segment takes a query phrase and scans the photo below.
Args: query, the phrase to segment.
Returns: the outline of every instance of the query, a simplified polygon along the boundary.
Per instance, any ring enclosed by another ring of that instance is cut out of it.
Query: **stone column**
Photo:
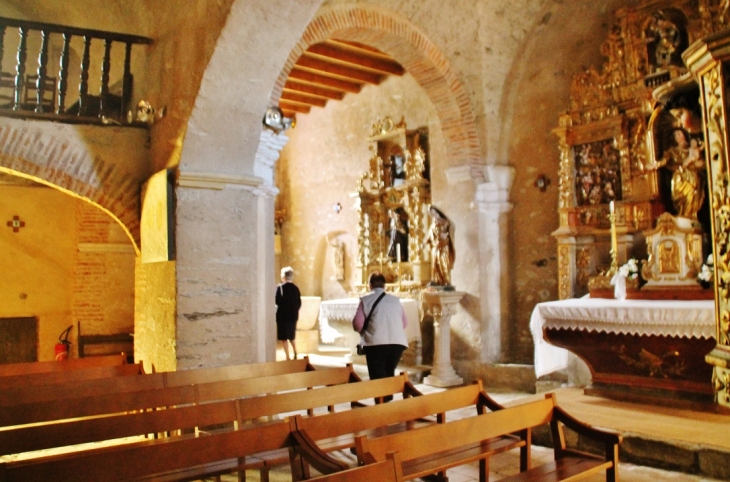
[[[506,166],[490,166],[487,171],[491,181],[477,185],[476,201],[479,207],[479,235],[480,287],[481,308],[483,321],[482,328],[482,361],[486,363],[496,363],[501,362],[503,314],[503,307],[509,306],[508,298],[509,294],[508,289],[510,285],[508,277],[508,217],[513,205],[507,201],[514,174],[514,169]]]
[[[730,115],[730,98],[727,91],[730,80],[730,32],[724,31],[705,37],[692,44],[681,56],[699,84],[703,109],[705,152],[708,174],[709,199],[705,201],[710,203],[713,218],[711,223],[715,272],[714,276],[716,335],[716,346],[705,358],[706,362],[713,366],[712,384],[715,394],[715,403],[730,408],[730,266],[727,261],[730,256],[730,193],[728,189],[730,178],[728,167],[730,160],[730,149],[727,120]]]
[[[463,384],[463,379],[457,375],[451,364],[450,345],[450,317],[455,313],[457,305],[464,296],[464,292],[444,291],[423,291],[422,295],[423,313],[433,316],[434,324],[434,359],[431,374],[424,379],[424,384],[440,387],[447,387]]]

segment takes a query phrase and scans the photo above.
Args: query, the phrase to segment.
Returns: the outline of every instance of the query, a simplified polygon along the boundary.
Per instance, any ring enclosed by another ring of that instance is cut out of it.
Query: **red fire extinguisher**
[[[73,326],[71,324],[67,329],[63,331],[59,337],[59,342],[55,346],[55,360],[57,361],[68,360],[69,348],[71,343],[68,340],[69,333]]]

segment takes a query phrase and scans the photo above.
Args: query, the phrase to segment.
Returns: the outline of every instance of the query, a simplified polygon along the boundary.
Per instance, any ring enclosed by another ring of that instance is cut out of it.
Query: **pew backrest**
[[[0,391],[0,407],[29,403],[88,397],[99,393],[112,394],[131,392],[229,380],[234,379],[238,380],[242,379],[314,370],[307,359],[277,362],[270,362],[248,365],[187,370],[175,372],[163,372],[148,374],[141,376],[122,376],[91,380],[82,380],[63,383],[62,389],[52,384],[35,386],[31,389],[27,387],[9,387],[5,390]]]
[[[293,412],[309,411],[316,408],[333,406],[342,403],[350,403],[370,397],[403,393],[405,397],[420,394],[409,382],[406,374],[395,377],[340,385],[312,390],[301,390],[272,395],[252,397],[222,402],[215,402],[166,410],[159,410],[26,426],[0,430],[0,455],[14,454],[64,446],[142,435],[200,428],[238,423]]]
[[[74,382],[83,381],[96,381],[101,379],[131,376],[145,374],[142,363],[135,364],[124,364],[84,368],[80,368],[72,370],[56,371],[19,375],[13,375],[5,376],[0,378],[0,387],[5,391],[12,389],[27,389],[47,385],[54,385],[57,391],[61,390],[69,384]]]
[[[399,482],[403,481],[403,475],[400,460],[398,453],[391,453],[385,461],[370,464],[322,476],[308,479],[314,482],[347,482],[356,481]]]
[[[90,416],[119,413],[137,410],[182,406],[266,394],[272,394],[283,391],[342,384],[360,380],[349,367],[343,367],[237,380],[216,382],[122,393],[116,393],[22,404],[7,406],[0,410],[0,427],[12,426]]]
[[[0,377],[19,375],[27,375],[37,373],[55,372],[62,371],[104,366],[111,366],[127,364],[126,354],[119,355],[112,355],[72,359],[57,361],[48,361],[0,364]]]

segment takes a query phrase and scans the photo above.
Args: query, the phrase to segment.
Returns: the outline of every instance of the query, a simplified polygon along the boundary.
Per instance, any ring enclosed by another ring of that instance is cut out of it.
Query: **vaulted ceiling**
[[[379,84],[389,75],[402,75],[405,71],[402,66],[391,57],[376,49],[359,43],[332,39],[310,46],[295,63],[284,86],[279,105],[286,117],[294,117],[297,113],[306,114],[313,107],[323,107],[331,100],[342,100],[347,93],[358,93],[365,84]]]

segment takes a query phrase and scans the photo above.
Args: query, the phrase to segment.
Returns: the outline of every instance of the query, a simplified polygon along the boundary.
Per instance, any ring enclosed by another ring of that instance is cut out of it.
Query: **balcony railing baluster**
[[[55,113],[58,114],[63,114],[65,109],[66,91],[67,91],[68,79],[69,52],[72,35],[64,32],[63,37],[64,41],[60,61],[60,65],[58,87],[58,101]]]
[[[42,30],[41,33],[42,39],[38,62],[39,64],[37,72],[36,87],[36,103],[35,112],[40,113],[44,112],[44,95],[46,84],[46,77],[48,57],[48,40],[49,32],[46,30]]]
[[[0,71],[0,116],[43,119],[65,122],[103,124],[123,124],[132,100],[133,82],[131,54],[133,44],[151,44],[152,40],[145,37],[12,19],[0,17],[0,68],[2,64],[5,48],[10,45],[15,46],[15,41],[8,42],[5,37],[9,27],[18,29],[17,57],[13,71]],[[69,79],[71,50],[73,36],[83,39],[80,70],[78,78],[78,102],[73,92],[69,101],[69,85],[74,79]],[[56,52],[58,39],[54,40],[54,35],[62,35],[62,46],[58,60],[58,81],[48,69],[49,63],[57,62],[49,57],[49,52]],[[27,67],[28,46],[35,50],[35,31],[40,35],[37,71],[34,63]],[[89,94],[89,88],[96,88],[96,81],[89,82],[92,65],[101,65],[99,95]],[[91,55],[96,55],[96,40],[104,42],[104,54],[99,63]],[[123,69],[117,68],[117,63],[122,64],[122,54],[113,47],[114,42],[124,43]],[[28,68],[36,70],[33,74],[25,75]]]
[[[19,31],[20,38],[17,55],[15,85],[13,110],[17,111],[21,109],[21,94],[24,86],[27,54],[27,28],[21,27]]]

